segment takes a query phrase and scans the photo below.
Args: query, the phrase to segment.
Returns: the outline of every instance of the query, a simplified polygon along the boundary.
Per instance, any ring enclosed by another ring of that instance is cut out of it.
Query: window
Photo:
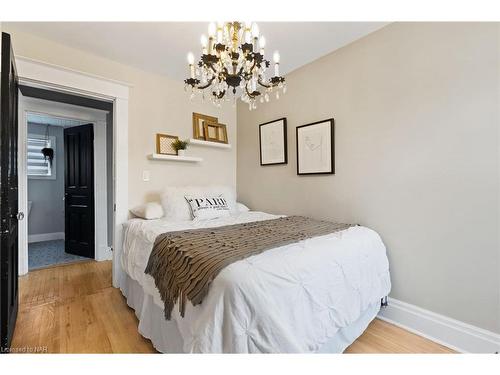
[[[46,147],[51,147],[56,151],[56,146],[55,137],[50,136],[48,140],[43,136],[33,135],[28,135],[27,142],[27,173],[30,178],[44,178],[55,179],[55,165],[56,153],[55,151],[52,166],[48,160],[45,160],[41,150]]]

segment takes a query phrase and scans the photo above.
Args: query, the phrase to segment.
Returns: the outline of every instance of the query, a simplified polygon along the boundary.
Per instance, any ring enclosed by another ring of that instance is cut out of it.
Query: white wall
[[[64,167],[64,135],[62,127],[54,126],[50,126],[49,131],[50,136],[54,137],[56,142],[53,146],[54,150],[54,158],[52,168],[54,174],[50,177],[36,177],[28,176],[28,200],[32,202],[32,207],[28,216],[26,212],[28,223],[28,235],[55,233],[64,233]],[[36,135],[40,137],[45,137],[46,131],[46,126],[34,123],[28,123],[28,135]]]
[[[492,331],[500,332],[499,237],[499,153],[499,27],[493,23],[395,23],[293,72],[287,78],[289,91],[278,101],[274,100],[249,113],[246,105],[238,105],[238,153],[237,180],[239,199],[254,209],[289,214],[297,214],[365,225],[379,232],[388,249],[393,286],[391,295],[395,298]],[[295,126],[335,117],[336,174],[325,176],[296,176]],[[259,160],[258,124],[282,117],[288,118],[288,165],[260,167]]]

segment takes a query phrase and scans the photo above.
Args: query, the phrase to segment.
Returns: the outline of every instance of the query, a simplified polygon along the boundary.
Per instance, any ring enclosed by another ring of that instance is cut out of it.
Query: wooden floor
[[[54,353],[156,353],[150,341],[142,337],[137,330],[138,321],[132,309],[128,307],[120,291],[111,286],[111,262],[100,262],[91,261],[87,262],[50,268],[34,271],[20,278],[20,303],[17,323],[12,344],[13,349],[22,350]],[[346,353],[448,353],[452,350],[375,318],[362,336],[347,349]]]

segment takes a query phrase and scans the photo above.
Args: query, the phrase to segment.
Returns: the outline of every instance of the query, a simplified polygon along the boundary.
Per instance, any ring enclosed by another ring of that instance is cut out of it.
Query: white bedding
[[[234,263],[222,270],[212,283],[208,294],[201,305],[193,306],[188,302],[185,317],[181,318],[175,306],[172,317],[182,337],[185,352],[208,352],[212,353],[229,352],[247,353],[280,352],[316,352],[341,328],[349,326],[359,318],[364,311],[390,292],[389,268],[384,245],[375,231],[359,226],[340,232],[310,239],[294,244],[276,248]],[[165,220],[151,220],[131,219],[125,225],[122,265],[126,273],[140,284],[146,293],[152,296],[155,304],[163,308],[163,303],[152,278],[144,272],[156,236],[165,232],[191,228],[210,227],[275,218],[279,216],[250,211],[228,217],[206,221],[169,222]]]

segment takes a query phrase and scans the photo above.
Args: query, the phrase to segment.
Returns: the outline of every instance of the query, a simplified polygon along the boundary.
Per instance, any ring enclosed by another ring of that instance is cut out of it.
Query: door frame
[[[121,266],[121,261],[123,225],[128,219],[128,103],[130,84],[109,79],[83,72],[51,64],[20,56],[16,56],[17,65],[20,84],[35,87],[78,95],[113,102],[113,184],[114,198],[113,237],[112,241],[113,253],[113,287],[119,287],[124,277],[124,273]],[[27,194],[20,198],[20,210],[27,213]],[[19,241],[27,247],[27,225],[20,235]],[[24,153],[25,143],[20,145],[20,151]],[[28,270],[22,269],[19,274],[24,274]],[[26,184],[22,184],[22,189],[27,189]],[[24,158],[19,157],[18,162]]]
[[[45,105],[46,100],[28,97],[20,95],[19,104],[19,151],[19,179],[20,183],[19,200],[28,202],[28,185],[29,181],[26,170],[27,160],[26,146],[28,122],[27,115],[32,114],[44,115],[62,119],[75,120],[94,124],[94,190],[95,194],[94,205],[95,231],[95,259],[99,261],[113,259],[108,245],[107,216],[107,167],[106,163],[107,145],[105,141],[106,133],[106,111],[92,108],[79,108],[75,105],[55,102]],[[25,211],[25,219],[21,223],[19,234],[25,233],[28,240],[20,242],[19,249],[19,271],[20,275],[28,273],[28,248],[29,240],[28,231],[29,215]]]

